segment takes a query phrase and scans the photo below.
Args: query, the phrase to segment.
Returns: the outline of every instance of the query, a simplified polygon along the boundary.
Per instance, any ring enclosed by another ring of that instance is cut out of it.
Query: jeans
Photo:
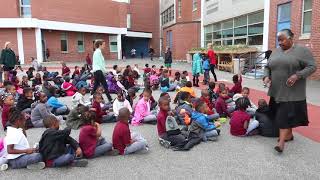
[[[204,81],[205,83],[209,83],[210,79],[210,74],[209,73],[210,71],[209,70],[205,70],[204,73]]]
[[[65,115],[69,114],[69,110],[67,106],[62,106],[64,107],[57,108],[53,110],[54,112],[53,113],[57,116],[61,115]]]
[[[102,119],[102,123],[111,123],[116,122],[116,116],[112,113],[108,113],[108,114],[103,116]]]
[[[151,114],[149,115],[145,117],[144,116],[143,122],[146,123],[152,123],[157,121],[157,117],[153,114]]]
[[[257,120],[251,119],[248,126],[246,134],[247,135],[252,131],[259,127],[259,122]]]
[[[8,160],[8,162],[9,166],[13,169],[25,168],[29,165],[37,163],[42,161],[42,157],[40,153],[34,153],[30,154],[26,154],[22,155],[19,157],[15,159],[12,159]]]
[[[96,145],[96,148],[94,153],[93,158],[105,155],[107,152],[112,150],[112,144],[107,142],[105,139],[106,138],[102,138],[100,139],[99,139]]]
[[[215,80],[217,83],[217,78],[215,72],[215,65],[214,64],[210,64],[210,68],[211,72],[212,73]]]
[[[206,142],[208,138],[215,137],[217,137],[219,135],[217,131],[218,130],[213,129],[215,130],[211,130],[204,133],[203,140],[204,141]]]
[[[99,71],[94,72],[94,83],[93,92],[95,92],[98,87],[98,86],[102,85],[104,87],[105,91],[105,93],[110,103],[112,100],[112,99],[109,93],[108,89],[108,85],[105,77],[102,71],[101,70],[97,70]]]
[[[145,150],[147,146],[147,142],[140,134],[133,132],[131,134],[131,138],[133,142],[133,143],[127,146],[124,151],[124,155],[128,155],[142,150]]]

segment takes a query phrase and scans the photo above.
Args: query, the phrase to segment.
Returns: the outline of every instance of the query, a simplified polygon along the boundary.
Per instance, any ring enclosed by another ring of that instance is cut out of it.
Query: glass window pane
[[[222,29],[226,29],[233,28],[233,20],[228,20],[230,21],[226,21],[222,23]]]
[[[31,8],[29,7],[21,7],[21,15],[24,17],[30,17],[31,15]]]
[[[61,40],[61,51],[63,52],[67,52],[68,50],[67,45],[67,41],[65,40]]]
[[[278,8],[278,22],[290,21],[291,17],[291,3],[287,3],[287,4],[280,5]]]
[[[232,45],[232,40],[223,40],[223,45]]]
[[[255,36],[249,36],[248,39],[248,44],[251,45],[262,45],[263,43],[263,35],[259,35]]]
[[[311,26],[312,22],[311,24],[312,18],[312,13],[310,10],[309,12],[305,12],[304,14],[303,23],[303,33],[311,33]]]
[[[212,41],[205,41],[205,43],[206,47],[209,43],[212,43]]]
[[[312,0],[304,0],[304,10],[308,10],[312,9]]]
[[[249,27],[249,35],[258,34],[262,34],[263,32],[263,23],[259,24],[251,25]]]
[[[248,18],[249,22],[247,23],[251,24],[261,22],[265,21],[264,20],[264,12],[262,11],[254,14],[249,15]]]
[[[213,44],[215,46],[221,46],[221,41],[214,41]]]
[[[21,5],[30,5],[30,0],[21,0]]]
[[[242,26],[246,26],[247,24],[247,16],[240,16],[242,17],[238,17],[234,19],[234,25],[235,27]]]
[[[205,26],[204,31],[206,32],[204,33],[212,32],[212,25],[207,25],[209,26]]]
[[[233,29],[228,29],[230,30],[223,30],[222,33],[222,37],[225,38],[229,37],[233,37]]]
[[[213,32],[213,39],[221,39],[221,31],[216,31],[218,32]]]
[[[235,39],[234,41],[234,45],[239,45],[239,44],[243,45],[247,45],[246,44],[247,39],[245,38],[241,38],[243,39]]]
[[[206,33],[205,40],[207,41],[211,41],[212,39],[212,33]]]
[[[247,27],[242,27],[240,28],[235,28],[234,31],[234,36],[246,36],[247,34]]]
[[[221,23],[215,23],[217,24],[213,24],[213,31],[216,31],[221,30]]]

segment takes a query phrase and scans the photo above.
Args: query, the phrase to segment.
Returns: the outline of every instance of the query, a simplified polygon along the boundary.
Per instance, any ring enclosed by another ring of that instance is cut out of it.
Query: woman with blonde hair
[[[9,71],[13,70],[15,68],[16,62],[16,56],[14,52],[11,48],[11,44],[10,42],[6,42],[4,46],[4,49],[1,51],[0,64],[3,65],[4,77],[4,79],[5,81],[9,79]]]

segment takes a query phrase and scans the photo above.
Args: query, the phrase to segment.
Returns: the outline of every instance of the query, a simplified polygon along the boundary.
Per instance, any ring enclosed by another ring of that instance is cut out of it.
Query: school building
[[[0,41],[1,49],[6,41],[10,41],[16,54],[18,55],[22,63],[28,63],[31,57],[37,58],[39,62],[48,61],[75,61],[84,60],[88,52],[92,56],[94,46],[93,45],[94,40],[99,39],[104,39],[107,44],[104,54],[106,59],[121,59],[122,55],[129,56],[130,50],[135,47],[137,54],[143,53],[146,57],[149,47],[153,47],[157,56],[160,51],[159,47],[160,36],[159,1],[149,0],[83,0],[79,1],[71,0],[56,0],[52,1],[34,0],[14,0],[12,1],[2,1],[0,8]]]
[[[294,40],[296,44],[300,44],[310,48],[317,61],[317,72],[312,75],[311,79],[320,80],[320,23],[320,1],[318,0],[270,0],[270,5],[269,46],[271,49],[277,47],[277,40],[276,35],[279,30],[286,28],[290,28],[295,35]]]
[[[201,47],[201,0],[160,0],[160,7],[161,29],[161,46],[163,53],[167,46],[171,48],[174,61],[175,60],[183,60],[187,59],[186,55],[189,50],[193,48]]]

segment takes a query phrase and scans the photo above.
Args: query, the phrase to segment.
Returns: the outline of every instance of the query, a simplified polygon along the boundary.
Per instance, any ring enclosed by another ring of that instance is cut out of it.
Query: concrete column
[[[201,36],[200,34],[201,39],[200,37],[201,41],[200,46],[202,47],[206,47],[204,40],[204,19],[205,5],[204,7],[205,3],[205,0],[201,0],[201,32],[200,30]]]
[[[37,59],[39,63],[42,63],[43,61],[43,54],[42,43],[41,30],[40,28],[36,28],[35,30],[35,34],[36,48]]]
[[[122,57],[122,45],[121,38],[121,34],[118,34],[117,37],[117,45],[118,59],[121,59]]]
[[[22,65],[23,64],[25,63],[24,51],[23,42],[23,35],[22,30],[21,28],[17,28],[17,41],[19,58]]]
[[[270,7],[270,0],[265,0],[264,3],[264,21],[263,38],[263,46],[262,50],[265,51],[267,51],[269,48],[269,23]]]

